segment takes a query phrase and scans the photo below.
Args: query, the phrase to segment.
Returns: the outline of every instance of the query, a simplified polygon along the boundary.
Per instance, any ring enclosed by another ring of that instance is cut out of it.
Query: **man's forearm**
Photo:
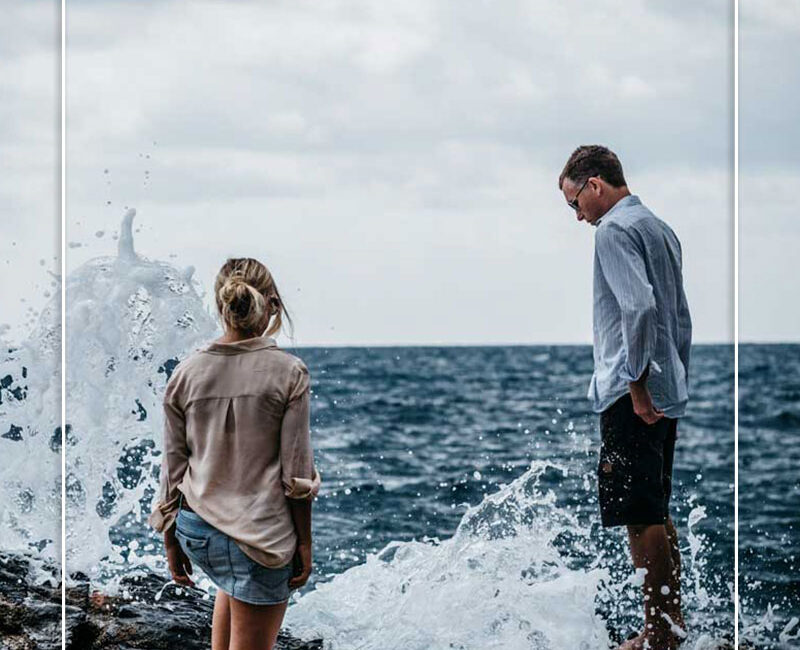
[[[311,523],[312,501],[309,499],[287,499],[291,515],[298,538],[299,543],[303,544],[310,543],[312,538],[311,529]]]
[[[640,377],[636,380],[632,382],[629,382],[629,385],[632,390],[639,389],[646,389],[646,385],[647,379],[649,375],[649,362]]]

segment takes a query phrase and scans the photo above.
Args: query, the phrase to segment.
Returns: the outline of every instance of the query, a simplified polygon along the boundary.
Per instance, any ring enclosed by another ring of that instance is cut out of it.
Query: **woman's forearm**
[[[298,538],[299,543],[304,544],[311,544],[311,523],[312,499],[289,499],[288,501],[291,515]]]
[[[173,523],[171,526],[163,531],[163,538],[165,547],[178,544],[177,538],[175,533],[176,529],[176,525]]]

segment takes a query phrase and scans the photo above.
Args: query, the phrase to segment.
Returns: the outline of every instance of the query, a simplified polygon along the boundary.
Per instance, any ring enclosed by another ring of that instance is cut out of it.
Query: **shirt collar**
[[[263,336],[259,336],[230,343],[223,343],[218,341],[214,341],[207,345],[203,351],[218,354],[223,354],[232,355],[251,351],[277,347],[277,343],[274,339]]]
[[[610,208],[607,212],[594,222],[593,226],[599,226],[604,221],[612,217],[614,213],[623,208],[642,204],[638,196],[633,194],[631,194],[622,198]]]

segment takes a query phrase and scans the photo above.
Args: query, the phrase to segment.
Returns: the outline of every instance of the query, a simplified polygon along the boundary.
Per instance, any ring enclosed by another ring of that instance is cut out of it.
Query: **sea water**
[[[293,598],[286,620],[295,635],[324,637],[329,648],[599,648],[634,631],[640,623],[640,577],[632,570],[623,532],[599,527],[596,502],[597,417],[589,411],[585,394],[592,363],[589,346],[298,349],[312,374],[312,436],[324,485],[314,509],[315,573],[309,586]],[[67,280],[67,573],[85,572],[101,589],[114,590],[119,577],[141,570],[165,571],[160,539],[145,524],[158,483],[161,441],[161,395],[176,362],[220,333],[191,269],[148,259],[134,248],[131,210],[123,220],[117,250],[83,264]],[[679,430],[672,512],[680,533],[684,566],[683,593],[692,649],[714,648],[733,633],[733,356],[731,346],[695,346],[692,363],[692,402]],[[13,349],[2,359],[13,381],[4,391],[14,390],[26,378],[27,393],[12,403],[3,392],[2,418],[25,433],[0,438],[3,470],[3,547],[32,547],[56,557],[60,438],[49,413],[38,406],[52,396],[59,340],[45,330]]]
[[[800,648],[800,345],[742,345],[740,349],[740,418],[739,439],[740,629],[744,638],[750,639],[760,648]]]
[[[325,486],[314,512],[318,582],[291,607],[286,621],[301,636],[321,635],[338,648],[601,648],[611,638],[627,637],[640,622],[640,592],[621,529],[605,531],[598,524],[596,489],[598,422],[585,397],[593,360],[589,346],[530,346],[522,347],[362,348],[297,350],[310,366],[314,384],[313,434]],[[680,531],[684,564],[684,600],[690,628],[689,648],[712,648],[733,634],[733,456],[732,349],[728,346],[696,346],[693,359],[693,399],[687,418],[681,422],[676,456],[673,516]]]

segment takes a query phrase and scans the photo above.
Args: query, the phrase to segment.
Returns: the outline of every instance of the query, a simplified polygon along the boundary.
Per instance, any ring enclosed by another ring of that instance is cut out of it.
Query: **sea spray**
[[[602,583],[610,578],[598,561],[578,568],[571,559],[579,555],[564,548],[590,544],[591,531],[566,510],[558,507],[554,491],[541,489],[541,477],[547,472],[562,472],[566,469],[536,460],[526,473],[466,512],[454,536],[444,541],[430,540],[395,543],[304,596],[290,608],[286,621],[294,634],[304,637],[322,636],[329,648],[369,648],[423,650],[433,648],[592,649],[607,647],[609,640],[605,624],[596,611],[595,600]]]
[[[744,614],[740,614],[740,638],[752,643],[757,647],[772,650],[790,650],[800,647],[800,618],[793,616],[785,622],[785,614],[780,611],[780,607],[769,604],[766,611],[760,616],[752,620]]]
[[[67,511],[67,572],[81,571],[93,578],[144,562],[144,556],[123,535],[114,539],[113,530],[146,520],[143,504],[149,503],[157,484],[162,417],[161,396],[175,361],[211,338],[217,325],[203,304],[201,291],[193,279],[193,267],[181,270],[163,262],[149,260],[137,254],[133,244],[132,223],[136,213],[131,208],[123,218],[116,257],[94,258],[68,275],[66,286],[67,363],[66,367],[67,411],[70,433],[66,455]]]
[[[60,291],[56,291],[39,315],[27,338],[20,343],[6,341],[0,334],[0,548],[7,551],[20,551],[32,553],[42,561],[59,558],[61,550],[61,430],[59,425],[61,405],[61,378]]]
[[[382,551],[368,556],[365,563],[351,568],[298,599],[288,610],[287,623],[294,634],[302,638],[324,637],[327,649],[372,648],[407,650],[438,648],[478,649],[575,650],[615,647],[612,636],[625,637],[627,633],[612,629],[614,618],[606,608],[639,611],[644,571],[631,568],[626,577],[617,580],[609,569],[611,564],[619,566],[621,558],[602,544],[601,537],[611,535],[558,503],[558,478],[568,476],[568,467],[544,461],[533,461],[528,471],[466,511],[453,537],[445,540],[428,539],[390,543]],[[696,506],[689,515],[689,589],[684,585],[684,608],[690,628],[687,649],[714,650],[728,647],[725,640],[708,631],[714,627],[705,610],[711,605],[724,607],[719,598],[708,595],[703,572],[707,540],[694,529],[705,516],[703,506]],[[556,488],[543,489],[545,481]]]

